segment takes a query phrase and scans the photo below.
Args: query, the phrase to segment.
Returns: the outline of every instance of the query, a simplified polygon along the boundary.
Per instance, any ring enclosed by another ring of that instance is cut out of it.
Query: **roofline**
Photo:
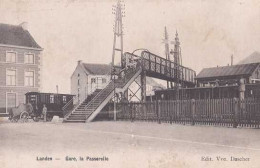
[[[230,80],[230,77],[241,77],[241,76],[245,77],[249,77],[252,75],[248,74],[240,74],[236,75],[231,75],[221,76],[217,76],[203,77],[195,77],[194,79],[198,80],[199,79],[209,79],[224,78],[229,78]]]
[[[80,67],[83,71],[84,71],[87,76],[91,74],[91,73],[86,70],[82,64],[77,64],[77,65],[74,70],[70,77],[71,78],[72,78],[74,73],[76,70],[79,65]]]
[[[47,94],[60,95],[64,95],[77,96],[73,94],[57,93],[43,92],[42,92],[28,92],[24,94]]]
[[[81,65],[84,70],[87,74],[88,75],[100,75],[98,74],[92,73],[88,68],[84,68],[86,67],[82,64],[89,64],[102,65],[108,65],[110,64],[105,64],[91,63],[86,63],[82,62]],[[112,75],[110,74],[111,72],[106,73],[108,74],[103,74],[103,76],[108,75]],[[110,69],[112,67],[111,65]],[[101,74],[101,76],[102,76],[102,75]]]
[[[26,49],[34,50],[41,51],[43,50],[43,48],[39,48],[27,47],[23,46],[11,45],[1,44],[0,42],[0,47],[8,47],[13,48]]]
[[[227,65],[215,67],[207,67],[202,69],[201,71],[205,69],[211,69],[218,68],[229,67],[240,66],[245,65],[256,64],[260,64],[260,62],[254,62],[250,63],[246,63],[240,64],[231,65]]]

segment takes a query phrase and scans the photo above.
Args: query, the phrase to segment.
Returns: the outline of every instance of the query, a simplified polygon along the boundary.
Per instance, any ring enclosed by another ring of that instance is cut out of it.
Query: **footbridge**
[[[115,93],[119,92],[124,93],[128,90],[129,87],[140,75],[141,79],[141,83],[140,87],[141,91],[141,100],[145,102],[146,94],[146,76],[169,81],[176,83],[185,87],[191,87],[195,85],[195,79],[196,73],[191,69],[177,64],[171,61],[154,54],[147,51],[143,51],[140,56],[127,52],[122,56],[121,66],[118,74],[115,74],[116,78],[112,79],[110,83],[103,89],[96,94],[91,100],[87,99],[78,105],[69,113],[64,117],[64,122],[91,122],[105,106],[109,101],[115,97]]]

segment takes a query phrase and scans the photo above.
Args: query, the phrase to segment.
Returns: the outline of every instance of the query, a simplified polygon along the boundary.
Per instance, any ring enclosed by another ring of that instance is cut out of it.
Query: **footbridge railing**
[[[154,54],[147,51],[143,51],[140,56],[135,55],[131,53],[126,52],[124,56],[125,63],[126,67],[129,63],[130,65],[135,64],[141,64],[142,68],[146,73],[147,76],[169,81],[182,83],[182,82],[187,85],[195,85],[195,81],[196,73],[195,71],[191,69],[175,63],[171,61]]]

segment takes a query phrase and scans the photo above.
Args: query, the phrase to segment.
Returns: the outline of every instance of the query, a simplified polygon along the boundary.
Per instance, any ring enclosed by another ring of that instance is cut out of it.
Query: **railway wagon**
[[[36,116],[40,116],[42,115],[42,111],[44,104],[46,105],[47,109],[47,120],[51,120],[53,117],[54,116],[64,117],[66,111],[72,109],[73,107],[73,99],[74,95],[66,94],[45,93],[36,92],[29,92],[25,94],[26,98],[26,104],[31,104],[33,108],[33,112]]]

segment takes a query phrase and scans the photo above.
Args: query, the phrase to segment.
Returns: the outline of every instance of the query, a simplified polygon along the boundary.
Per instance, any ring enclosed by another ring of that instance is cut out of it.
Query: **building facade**
[[[71,77],[71,94],[76,95],[76,99],[75,100],[76,102],[80,102],[84,101],[87,97],[87,96],[92,94],[96,89],[103,89],[110,81],[110,76],[111,66],[106,64],[91,64],[83,63],[82,61],[78,61],[78,64]]]
[[[26,23],[23,23],[19,25],[14,25],[0,24],[0,115],[7,115],[12,107],[15,107],[21,103],[25,103],[25,94],[30,91],[40,91],[41,83],[40,77],[41,65],[41,51],[43,50],[36,42],[30,34],[27,29]]]

